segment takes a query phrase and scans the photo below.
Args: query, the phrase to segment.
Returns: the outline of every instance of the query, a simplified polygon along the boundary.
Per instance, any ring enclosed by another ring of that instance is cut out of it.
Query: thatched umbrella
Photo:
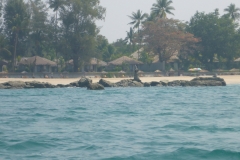
[[[120,70],[122,71],[117,72],[120,73],[125,73],[127,72]]]
[[[234,68],[229,71],[231,72],[239,72],[240,70],[235,68]]]
[[[160,70],[156,70],[155,73],[161,73],[161,71]]]

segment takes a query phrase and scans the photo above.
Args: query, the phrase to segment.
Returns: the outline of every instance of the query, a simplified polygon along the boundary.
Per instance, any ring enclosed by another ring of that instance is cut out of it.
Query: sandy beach
[[[9,81],[25,81],[23,82],[32,81],[48,82],[54,85],[61,84],[68,84],[75,81],[77,81],[81,78],[74,78],[56,79],[47,79],[41,78],[43,79],[38,78],[32,79],[34,78],[0,78],[0,83],[3,83]],[[195,77],[183,76],[180,76],[176,77],[141,77],[139,78],[143,81],[141,82],[161,81],[166,80],[168,81],[181,80],[191,80]],[[227,84],[240,84],[240,75],[235,75],[231,76],[218,76],[225,80]],[[109,81],[114,83],[124,79],[130,79],[128,78],[103,78]],[[98,82],[101,78],[90,78],[94,81],[92,82]]]

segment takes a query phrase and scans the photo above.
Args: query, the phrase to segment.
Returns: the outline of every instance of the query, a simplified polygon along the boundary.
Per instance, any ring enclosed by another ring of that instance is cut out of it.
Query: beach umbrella
[[[239,72],[239,69],[234,68],[229,71],[231,72]]]
[[[139,70],[138,73],[145,73],[143,71]]]
[[[24,71],[20,73],[24,74],[29,72]]]
[[[168,71],[173,72],[174,72],[174,70],[172,68]]]
[[[161,73],[161,71],[160,70],[156,70],[155,73]]]
[[[127,72],[120,70],[122,71],[118,72],[119,73],[125,73]]]
[[[189,69],[189,71],[201,71],[203,69],[199,68],[193,68]]]

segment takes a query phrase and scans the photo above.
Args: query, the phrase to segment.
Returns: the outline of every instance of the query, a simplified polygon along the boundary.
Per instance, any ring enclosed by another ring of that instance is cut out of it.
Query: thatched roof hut
[[[136,65],[143,64],[143,63],[132,58],[125,56],[123,56],[119,58],[110,62],[109,63],[109,64],[114,65],[116,66],[121,65],[124,63],[132,65]]]
[[[86,65],[98,65],[103,67],[107,66],[107,63],[103,61],[96,58],[91,58],[89,63],[86,63]],[[70,65],[73,65],[73,59],[70,60],[66,62],[66,63]]]
[[[32,57],[30,57],[22,58],[18,64],[19,65],[29,65],[44,66],[57,66],[57,63],[42,57],[36,56]]]

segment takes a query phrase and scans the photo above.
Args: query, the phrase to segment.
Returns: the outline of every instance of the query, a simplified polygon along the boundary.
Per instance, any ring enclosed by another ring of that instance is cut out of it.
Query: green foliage
[[[240,41],[239,37],[239,33],[236,32],[237,26],[235,23],[232,23],[232,20],[224,17],[219,17],[217,14],[213,13],[206,14],[197,12],[191,20],[189,24],[187,29],[188,31],[201,39],[200,45],[202,49],[195,52],[194,57],[194,58],[199,60],[202,63],[209,69],[212,69],[212,66],[214,61],[214,57],[216,54],[218,59],[225,59],[225,58],[229,61],[233,61],[239,54]]]
[[[152,13],[151,15],[159,18],[167,18],[167,14],[175,15],[172,12],[172,10],[175,10],[175,8],[171,6],[169,6],[173,3],[172,0],[157,0],[157,3],[153,4],[153,5],[152,9],[151,7]]]

